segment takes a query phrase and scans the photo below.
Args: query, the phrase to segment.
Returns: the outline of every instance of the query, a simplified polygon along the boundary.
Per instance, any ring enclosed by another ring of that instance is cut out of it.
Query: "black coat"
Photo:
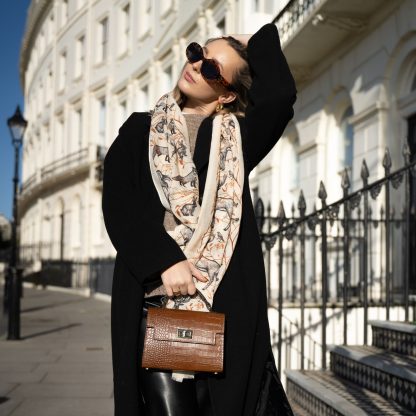
[[[281,49],[277,28],[274,24],[266,24],[249,39],[248,46],[249,63],[253,80],[249,95],[249,104],[244,117],[238,117],[242,137],[245,174],[243,192],[243,209],[239,235],[230,264],[215,295],[212,310],[225,313],[226,319],[224,372],[209,379],[209,387],[216,416],[293,415],[278,377],[272,354],[267,312],[266,283],[262,251],[249,186],[248,176],[251,170],[268,154],[282,134],[287,124],[294,114],[292,106],[297,98],[295,84]],[[114,381],[115,416],[134,416],[143,415],[138,373],[141,358],[138,354],[138,334],[144,293],[143,285],[160,278],[160,270],[186,258],[181,249],[165,230],[163,224],[165,210],[161,203],[151,178],[148,156],[148,142],[150,122],[150,114],[134,112],[121,127],[105,158],[102,206],[105,224],[110,238],[117,252],[112,289],[111,320],[112,350]],[[200,195],[202,198],[206,179],[212,129],[212,117],[206,117],[198,130],[193,159],[199,176]]]

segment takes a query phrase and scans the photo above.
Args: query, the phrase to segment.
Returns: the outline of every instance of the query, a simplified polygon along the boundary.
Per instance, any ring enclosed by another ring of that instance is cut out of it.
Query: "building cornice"
[[[46,14],[53,5],[53,0],[32,0],[27,12],[25,30],[21,44],[19,66],[19,75],[22,89],[24,92],[25,86],[25,77],[24,77],[32,47],[38,30],[43,21]]]

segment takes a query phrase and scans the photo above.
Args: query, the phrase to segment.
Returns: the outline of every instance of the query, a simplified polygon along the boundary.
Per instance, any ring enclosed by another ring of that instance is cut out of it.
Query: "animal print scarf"
[[[186,256],[201,272],[209,281],[204,282],[194,279],[197,292],[193,295],[181,295],[169,299],[166,304],[166,308],[192,310],[209,312],[212,306],[214,295],[228,267],[238,236],[242,210],[242,197],[244,177],[244,168],[241,137],[238,122],[234,114],[217,114],[213,121],[211,144],[206,182],[201,206],[199,202],[199,189],[198,174],[189,149],[189,138],[185,118],[171,91],[161,97],[152,112],[149,140],[149,159],[152,178],[162,204],[168,210],[181,222],[174,229],[167,231],[181,248]],[[173,378],[180,381],[183,377],[193,377],[185,372],[173,373]]]

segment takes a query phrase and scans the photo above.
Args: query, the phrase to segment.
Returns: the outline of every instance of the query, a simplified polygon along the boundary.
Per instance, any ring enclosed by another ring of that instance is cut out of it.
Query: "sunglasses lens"
[[[201,68],[201,72],[203,76],[207,79],[211,80],[215,80],[219,78],[219,70],[217,66],[214,62],[207,60],[206,60],[202,63]]]
[[[203,59],[203,54],[202,49],[199,44],[198,44],[194,42],[194,43],[189,44],[186,50],[186,55],[189,62],[193,63]]]

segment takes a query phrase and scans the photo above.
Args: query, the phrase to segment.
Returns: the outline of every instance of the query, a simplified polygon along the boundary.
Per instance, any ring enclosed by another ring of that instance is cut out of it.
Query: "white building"
[[[360,188],[360,165],[365,156],[373,180],[383,175],[381,161],[387,145],[391,150],[394,168],[401,166],[401,151],[406,140],[415,155],[416,149],[416,2],[412,0],[227,0],[119,0],[38,0],[31,3],[21,52],[20,71],[25,100],[25,117],[29,122],[23,149],[23,186],[20,198],[21,242],[36,251],[25,252],[28,256],[85,260],[92,258],[114,256],[115,252],[106,234],[101,214],[101,184],[97,168],[123,121],[134,111],[147,111],[162,94],[172,88],[183,64],[185,47],[192,40],[203,42],[210,37],[224,33],[252,33],[264,24],[276,18],[284,52],[296,79],[298,93],[294,118],[286,129],[284,137],[250,176],[252,194],[272,203],[272,212],[276,213],[279,201],[283,199],[287,213],[298,198],[300,189],[304,190],[309,212],[317,199],[317,190],[321,179],[326,183],[329,203],[341,198],[340,174],[344,166],[349,166],[354,189]],[[330,321],[329,342],[340,342],[340,317]],[[299,310],[286,309],[284,325],[289,332]],[[312,337],[319,341],[319,312],[318,308],[309,321],[318,325]],[[362,333],[359,324],[350,342],[362,342]],[[276,255],[273,251],[272,281],[276,282]],[[371,317],[383,319],[382,310],[376,309]],[[354,319],[362,320],[358,311]]]
[[[200,42],[223,33],[250,33],[271,20],[282,1],[240,1],[124,0],[120,1],[102,0],[38,0],[31,3],[21,50],[20,72],[25,102],[24,116],[29,122],[23,149],[23,182],[20,206],[22,245],[26,247],[22,253],[23,257],[60,258],[82,260],[100,257],[114,256],[115,252],[107,236],[102,219],[101,204],[101,182],[96,168],[124,120],[134,111],[148,111],[160,96],[172,88],[185,61],[185,48],[189,42],[195,40]]]

